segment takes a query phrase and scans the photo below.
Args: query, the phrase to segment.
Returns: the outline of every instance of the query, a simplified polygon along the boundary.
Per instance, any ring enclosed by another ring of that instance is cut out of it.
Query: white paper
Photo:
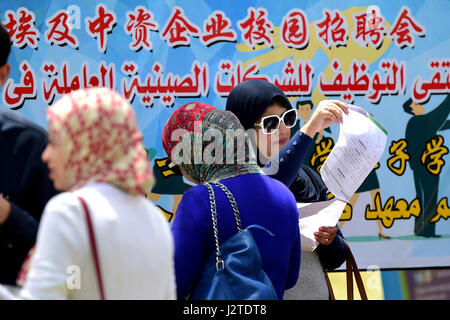
[[[364,181],[380,159],[385,147],[387,139],[387,133],[369,114],[359,107],[348,105],[349,109],[349,115],[343,114],[343,123],[340,128],[340,134],[337,142],[327,158],[320,171],[322,178],[328,189],[335,197],[341,200],[348,201],[349,199]]]
[[[318,244],[314,235],[322,226],[336,226],[349,199],[365,180],[381,157],[386,145],[387,132],[374,118],[361,108],[351,105],[347,105],[349,109],[349,115],[343,114],[343,123],[340,128],[340,134],[337,142],[320,170],[322,178],[329,191],[336,197],[331,200],[312,203],[298,203],[300,232],[302,250],[314,250]]]
[[[301,243],[302,249],[312,251],[317,247],[318,243],[315,239],[314,233],[318,231],[321,226],[336,226],[337,223],[345,207],[346,202],[334,198],[334,199],[322,202],[306,203],[297,203],[300,218],[299,223],[301,238]]]

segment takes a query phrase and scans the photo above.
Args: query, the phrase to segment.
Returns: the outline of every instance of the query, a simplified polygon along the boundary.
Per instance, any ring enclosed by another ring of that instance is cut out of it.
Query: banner
[[[19,1],[5,0],[0,3],[1,19],[10,34],[13,46],[10,58],[11,76],[2,89],[2,107],[12,109],[46,128],[45,109],[63,95],[79,88],[104,86],[116,89],[133,105],[157,181],[156,185],[148,197],[156,203],[171,223],[183,193],[191,187],[170,165],[161,145],[161,130],[175,108],[188,102],[203,101],[223,110],[229,93],[236,84],[249,79],[263,79],[272,82],[283,90],[299,113],[301,125],[308,120],[315,106],[323,99],[338,99],[361,107],[373,115],[388,131],[387,146],[381,159],[350,202],[341,218],[341,229],[362,269],[450,266],[449,175],[448,156],[450,97],[450,37],[446,23],[450,10],[450,2],[444,0],[408,1],[406,5],[388,0],[332,2],[328,1],[174,1],[149,1],[138,4],[122,0],[97,2],[87,1]],[[337,140],[340,127],[333,125],[318,136],[305,163],[318,171]]]

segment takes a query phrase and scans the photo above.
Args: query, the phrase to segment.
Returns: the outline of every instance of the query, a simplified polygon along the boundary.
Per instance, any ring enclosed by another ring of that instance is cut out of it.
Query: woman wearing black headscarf
[[[245,130],[254,129],[250,136],[256,144],[258,151],[258,164],[263,167],[266,163],[264,172],[288,186],[298,202],[314,202],[327,200],[327,188],[319,175],[312,169],[302,164],[305,156],[313,141],[314,134],[334,123],[342,122],[342,111],[348,113],[345,103],[335,100],[324,100],[317,107],[310,120],[291,138],[290,129],[296,124],[297,115],[283,91],[271,83],[263,80],[251,80],[240,83],[232,90],[226,102],[226,110],[232,111],[240,121]],[[328,291],[322,267],[328,270],[336,269],[346,260],[348,253],[348,248],[338,227],[322,227],[315,233],[316,239],[319,243],[317,249],[313,252],[302,251],[302,257],[300,277],[298,283],[293,289],[286,291],[284,299],[328,299]]]

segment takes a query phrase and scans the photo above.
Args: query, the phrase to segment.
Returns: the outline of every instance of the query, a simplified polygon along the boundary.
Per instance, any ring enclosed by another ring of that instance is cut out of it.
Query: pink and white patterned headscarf
[[[60,138],[63,144],[63,157],[65,164],[67,186],[69,190],[75,190],[91,182],[107,182],[131,194],[145,194],[153,186],[154,178],[149,165],[147,155],[142,140],[142,135],[139,131],[135,115],[130,104],[118,93],[108,88],[89,88],[74,91],[64,96],[46,110],[49,124],[49,130],[52,135]]]

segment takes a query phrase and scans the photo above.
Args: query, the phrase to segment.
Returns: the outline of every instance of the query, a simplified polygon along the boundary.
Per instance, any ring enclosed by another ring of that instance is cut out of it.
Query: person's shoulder
[[[79,201],[76,196],[73,192],[63,192],[58,194],[53,197],[47,202],[45,210],[49,211],[64,211],[71,208],[80,206],[79,205]]]
[[[283,183],[276,179],[269,177],[271,176],[262,175],[262,177],[270,187],[270,191],[278,203],[284,203],[284,204],[289,206],[291,209],[295,207],[296,209],[296,200],[293,194],[289,188]]]
[[[291,194],[291,193],[288,187],[283,183],[282,182],[267,175],[261,174],[261,179],[271,186],[271,188],[272,188],[282,193],[286,193]]]
[[[278,191],[282,192],[287,191],[285,192],[290,192],[288,188],[281,182],[275,179],[270,176],[263,173],[250,173],[252,174],[247,174],[227,179],[222,181],[225,185],[230,186],[234,184],[241,186],[248,186],[250,191],[252,192],[261,191],[261,189],[265,189],[269,192],[278,192]]]
[[[47,222],[52,221],[61,221],[63,220],[72,223],[79,220],[82,216],[80,215],[81,205],[75,194],[71,192],[63,192],[56,195],[49,200],[46,205],[43,213],[42,220]]]
[[[33,122],[29,120],[22,115],[17,112],[0,107],[0,127],[7,129],[11,128],[12,129],[18,129],[24,132],[26,132],[35,137],[45,139],[47,138],[47,132],[44,128]]]

